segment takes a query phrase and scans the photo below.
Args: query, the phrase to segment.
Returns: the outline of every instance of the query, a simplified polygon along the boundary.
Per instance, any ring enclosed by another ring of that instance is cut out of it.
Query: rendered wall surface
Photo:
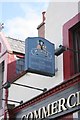
[[[80,3],[78,1],[80,0],[75,1],[73,2],[74,1],[68,2],[70,1],[66,2],[68,1],[63,2],[63,1],[58,2],[60,1],[56,2],[50,2],[49,6],[46,13],[46,17],[45,32],[45,38],[50,40],[51,42],[55,44],[55,48],[57,48],[60,46],[58,45],[63,45],[63,25],[68,21],[78,14],[79,10],[80,12],[79,5]],[[56,63],[55,69],[59,70],[56,73],[54,79],[53,77],[53,82],[54,80],[57,81],[57,84],[63,81],[64,77],[63,79],[63,54],[59,55],[61,56],[55,57],[55,65]],[[53,83],[56,85],[56,82]]]

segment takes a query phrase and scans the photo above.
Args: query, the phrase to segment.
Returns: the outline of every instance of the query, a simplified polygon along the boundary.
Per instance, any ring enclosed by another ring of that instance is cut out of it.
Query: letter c
[[[70,95],[67,100],[67,104],[69,108],[71,108],[75,106],[76,104],[76,103],[75,101],[73,105],[71,105],[71,99],[74,97],[76,97],[75,93],[74,93]]]

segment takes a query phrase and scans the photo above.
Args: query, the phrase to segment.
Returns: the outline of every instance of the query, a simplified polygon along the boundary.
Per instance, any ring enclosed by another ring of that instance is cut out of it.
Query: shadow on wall
[[[8,63],[8,67],[7,72],[8,70],[7,80],[10,82],[12,82],[24,73],[25,69],[24,65],[25,66],[24,58],[20,58],[10,63]]]

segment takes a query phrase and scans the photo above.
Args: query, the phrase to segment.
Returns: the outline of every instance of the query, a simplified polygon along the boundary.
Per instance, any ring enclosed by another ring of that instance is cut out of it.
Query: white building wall
[[[80,11],[79,7],[79,3],[77,2],[80,0],[73,0],[70,2],[50,2],[49,6],[46,13],[46,26],[45,35],[47,39],[51,41],[51,42],[55,44],[55,49],[59,47],[59,45],[62,45],[63,43],[63,25],[77,14],[78,14],[79,10]],[[55,77],[52,78],[52,80],[54,83],[54,85],[58,84],[63,81],[63,55],[59,55],[61,56],[55,57],[56,60],[55,61],[56,64],[55,69],[59,69],[58,70],[56,73]]]
[[[43,89],[46,88],[48,89],[54,86],[53,77],[48,77],[36,74],[28,73],[27,73],[24,75],[16,81],[16,83],[25,84],[26,85],[35,87]],[[18,86],[17,86],[13,84],[9,89],[9,99],[20,101],[23,100],[24,102],[31,99],[32,98],[44,92],[32,89],[22,87]]]
[[[48,9],[47,8],[46,19],[46,29],[45,31],[46,37],[50,42],[54,43],[56,48],[61,44],[63,43],[62,31],[64,23],[65,23],[72,18],[78,13],[78,2],[52,2],[51,4],[50,2]],[[55,60],[56,64],[56,65],[55,69],[59,69],[58,70],[55,75],[56,76],[50,77],[48,77],[40,75],[29,73],[27,73],[16,81],[18,83],[19,83],[32,86],[42,88],[42,89],[45,88],[49,89],[55,86],[63,81],[63,55],[58,56],[60,57],[55,57],[56,61]],[[32,98],[41,93],[43,92],[35,90],[34,90],[27,88],[20,87],[18,86],[12,85],[10,89],[9,90],[9,99],[16,100],[18,101],[23,100],[24,102]]]

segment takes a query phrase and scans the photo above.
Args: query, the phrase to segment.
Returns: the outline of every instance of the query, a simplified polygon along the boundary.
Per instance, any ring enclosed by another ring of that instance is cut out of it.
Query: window
[[[16,72],[17,74],[23,71],[24,69],[25,63],[24,58],[21,58],[17,57],[16,64]]]
[[[79,71],[80,73],[80,23],[79,23],[73,27],[72,30],[72,40],[74,52],[73,58],[74,62],[74,74],[78,73]],[[77,51],[79,52],[76,52]]]

